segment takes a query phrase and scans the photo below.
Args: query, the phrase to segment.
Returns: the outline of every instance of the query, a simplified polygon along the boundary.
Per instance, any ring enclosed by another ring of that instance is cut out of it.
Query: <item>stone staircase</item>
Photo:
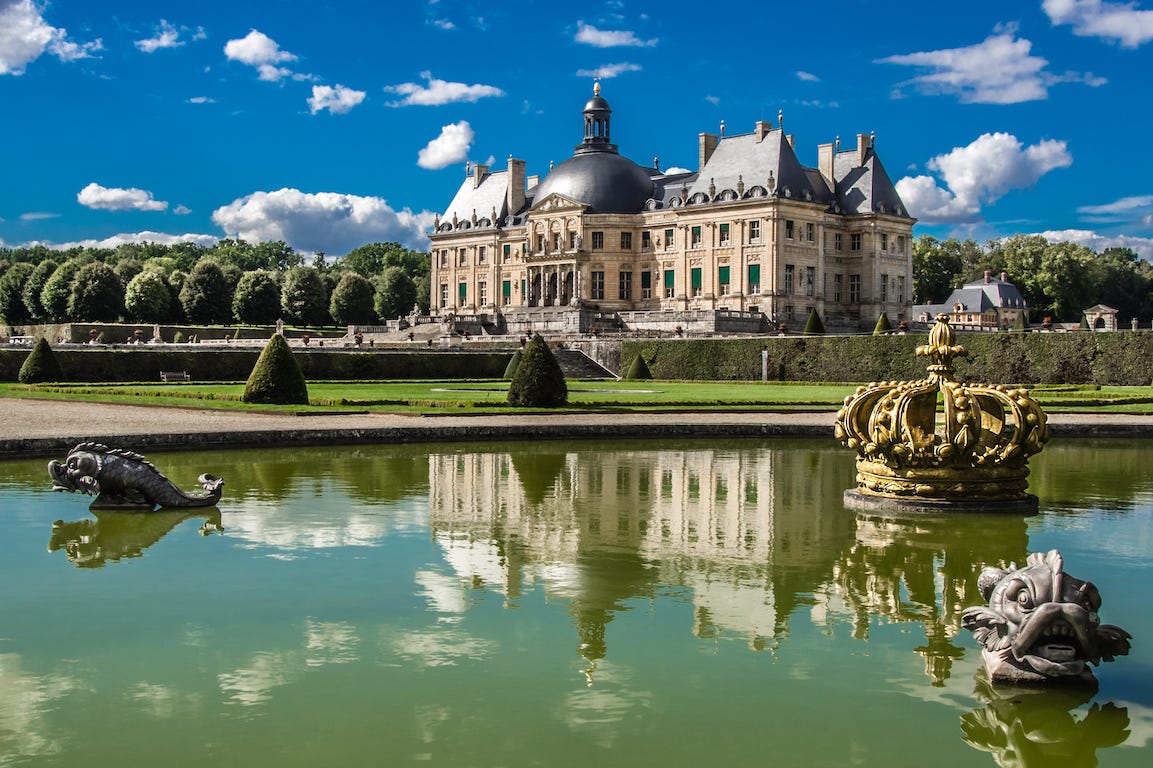
[[[617,379],[616,375],[603,367],[582,351],[571,349],[553,349],[554,354],[566,379]]]

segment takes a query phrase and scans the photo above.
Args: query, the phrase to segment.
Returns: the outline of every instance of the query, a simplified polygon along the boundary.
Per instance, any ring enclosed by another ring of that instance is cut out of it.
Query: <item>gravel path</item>
[[[0,455],[50,455],[89,439],[132,447],[157,446],[166,448],[231,447],[284,443],[427,442],[464,440],[653,437],[832,436],[834,413],[674,413],[409,416],[385,413],[303,416],[183,408],[81,403],[7,398],[0,400]],[[1048,419],[1054,436],[1153,437],[1153,416],[1113,414],[1054,414]]]

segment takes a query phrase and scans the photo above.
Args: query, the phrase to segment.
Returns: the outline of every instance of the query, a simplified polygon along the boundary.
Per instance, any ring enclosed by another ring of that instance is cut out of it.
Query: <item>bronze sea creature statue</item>
[[[70,451],[64,462],[52,461],[47,465],[53,482],[53,490],[84,493],[97,496],[89,508],[96,509],[127,509],[151,511],[157,508],[191,508],[216,506],[222,495],[223,479],[209,474],[201,474],[198,479],[204,491],[185,492],[179,489],[140,454],[87,441],[78,445]]]
[[[1101,604],[1100,594],[1093,584],[1064,573],[1062,557],[1056,549],[1045,553],[1030,553],[1025,568],[984,568],[978,580],[978,586],[988,605],[965,609],[961,622],[983,647],[982,656],[992,682],[1037,683],[1059,682],[1096,683],[1089,664],[1096,665],[1129,653],[1131,635],[1119,627],[1101,623],[1098,614]]]

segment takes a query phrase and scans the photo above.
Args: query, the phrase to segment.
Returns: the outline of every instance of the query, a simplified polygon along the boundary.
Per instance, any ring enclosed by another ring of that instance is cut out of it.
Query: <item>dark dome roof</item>
[[[584,108],[583,112],[594,111],[607,111],[611,112],[608,102],[598,94],[587,102]]]
[[[633,162],[618,154],[610,152],[589,152],[577,154],[556,166],[538,187],[533,202],[540,202],[550,194],[557,193],[590,206],[590,212],[607,213],[635,213],[641,211],[646,201],[654,196],[654,185],[648,173]]]

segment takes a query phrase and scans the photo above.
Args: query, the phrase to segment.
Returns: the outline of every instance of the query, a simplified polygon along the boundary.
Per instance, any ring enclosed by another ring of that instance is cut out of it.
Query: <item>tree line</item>
[[[1099,253],[1085,246],[1069,242],[1052,242],[1039,235],[1019,235],[991,240],[982,246],[971,239],[961,240],[950,238],[943,241],[928,235],[921,235],[913,243],[913,303],[918,304],[943,303],[954,289],[979,278],[988,270],[996,276],[1005,271],[1010,282],[1017,286],[1030,309],[1031,319],[1038,322],[1047,315],[1055,321],[1074,322],[1081,319],[1083,310],[1097,303],[1117,309],[1121,320],[1133,318],[1147,320],[1153,317],[1153,266],[1128,248],[1109,248]]]
[[[428,253],[413,251],[394,242],[365,244],[332,261],[319,253],[306,265],[304,256],[282,241],[255,243],[226,238],[213,245],[130,243],[111,248],[75,248],[59,252],[42,246],[0,249],[0,316],[6,325],[73,322],[116,322],[212,325],[289,323],[310,326],[369,324],[410,314],[414,305],[423,313],[428,313],[430,258]]]

